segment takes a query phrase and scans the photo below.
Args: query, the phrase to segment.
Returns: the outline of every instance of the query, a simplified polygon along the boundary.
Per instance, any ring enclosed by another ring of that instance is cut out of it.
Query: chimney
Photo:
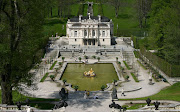
[[[98,15],[98,19],[100,23],[101,21],[101,15]]]
[[[79,22],[81,22],[82,15],[79,15]]]

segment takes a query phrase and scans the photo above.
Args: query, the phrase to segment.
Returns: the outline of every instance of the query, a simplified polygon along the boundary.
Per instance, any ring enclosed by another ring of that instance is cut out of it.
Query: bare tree
[[[115,17],[117,18],[118,17],[118,13],[121,7],[122,7],[126,6],[127,2],[128,1],[122,0],[109,0],[109,2],[115,9]]]
[[[58,16],[60,17],[64,16],[62,17],[66,16],[70,16],[71,14],[71,5],[77,2],[77,0],[57,0],[58,8]]]
[[[152,0],[136,0],[136,7],[135,5],[137,12],[137,14],[139,22],[139,27],[141,28],[146,27],[147,22],[148,14],[151,8]],[[144,21],[144,27],[143,24],[143,19]]]

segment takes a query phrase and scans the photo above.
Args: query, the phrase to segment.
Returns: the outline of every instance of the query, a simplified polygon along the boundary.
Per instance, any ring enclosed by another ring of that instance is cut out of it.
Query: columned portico
[[[83,45],[98,45],[97,39],[83,39]]]

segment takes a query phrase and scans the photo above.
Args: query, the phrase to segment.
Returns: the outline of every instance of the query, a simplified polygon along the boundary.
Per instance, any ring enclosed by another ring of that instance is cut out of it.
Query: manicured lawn
[[[18,101],[23,101],[24,102],[27,98],[31,101],[29,102],[37,102],[50,101],[59,101],[59,99],[50,99],[38,98],[28,97],[23,95],[18,92],[19,91],[14,90],[12,95],[13,97],[13,102],[16,103]],[[2,99],[1,94],[1,89],[0,92],[0,102],[2,101],[1,97]]]
[[[74,4],[70,7],[72,8],[71,12],[71,16],[80,16],[78,15],[77,15],[79,10],[80,4]]]
[[[98,4],[94,4],[93,6],[93,10],[94,16],[98,16],[98,9],[99,5]]]
[[[131,75],[135,81],[135,82],[139,82],[139,80],[137,78],[134,74],[135,73],[131,73]]]
[[[66,25],[67,19],[53,18],[49,18],[48,20],[48,17],[45,21],[44,28],[44,35],[52,36],[53,35],[54,37],[57,32],[58,34],[59,35],[65,35],[66,33]],[[63,30],[63,26],[64,24],[64,28]]]
[[[30,101],[30,106],[33,107],[40,109],[52,109],[54,106],[54,104],[47,103],[43,103],[49,101],[49,102],[58,101],[60,100],[58,99],[50,99],[38,98],[28,97],[23,95],[16,91],[13,91],[13,95],[12,93],[13,97],[13,101],[16,105],[16,102],[21,101],[22,102],[26,102],[24,101],[28,98]],[[0,92],[0,103],[2,99],[1,98],[1,89]],[[24,103],[22,103],[22,105],[27,105]],[[37,102],[39,103],[36,103]]]
[[[44,82],[44,80],[48,77],[49,73],[46,73],[40,81],[40,82]]]
[[[124,105],[121,107],[126,107],[128,111],[129,110],[133,110],[141,108],[147,105],[146,103],[136,103],[134,104],[130,104]],[[154,104],[149,104],[152,105]]]
[[[50,70],[52,70],[57,62],[58,61],[55,61],[50,68]]]
[[[146,70],[148,69],[138,60],[137,61],[140,65],[140,66]]]
[[[136,17],[136,13],[132,6],[133,5],[135,1],[133,0],[128,0],[126,1],[130,4],[126,7],[124,7],[119,11],[119,15],[116,19],[115,14],[115,10],[113,6],[108,4],[103,4],[103,10],[104,16],[106,16],[113,20],[114,26],[114,35],[125,36],[137,35],[139,33],[140,29],[138,25],[139,23],[138,24],[138,19]],[[117,23],[118,25],[118,33],[117,30]]]
[[[135,10],[132,6],[133,4],[134,6],[134,0],[128,0],[126,1],[130,4],[125,7],[121,8],[119,11],[119,15],[116,19],[115,14],[115,10],[113,6],[109,4],[103,4],[102,7],[103,12],[104,16],[105,16],[113,20],[114,26],[114,35],[123,36],[139,35],[140,34],[140,30],[143,30],[139,28],[137,16]],[[57,8],[53,8],[53,18],[47,18],[44,27],[44,34],[47,35],[52,36],[50,35],[55,35],[55,33],[58,33],[60,35],[65,35],[66,33],[66,28],[67,18],[63,19],[62,18],[60,19],[57,15],[58,10]],[[76,3],[78,4],[73,4],[71,7],[71,17],[75,16],[79,16],[77,15],[78,13],[80,4]],[[99,9],[100,5],[96,4],[94,4],[93,7],[94,16],[96,16],[100,13],[98,9]],[[84,11],[83,15],[86,16],[87,16],[87,10],[88,6],[86,4],[84,7]],[[118,32],[117,29],[117,23],[118,25]],[[96,0],[92,0],[90,1],[95,1],[96,3]],[[64,24],[64,29],[62,29],[62,28]]]
[[[139,51],[134,51],[134,54],[136,58],[139,58]]]
[[[67,83],[71,83],[73,86],[77,85],[79,86],[79,90],[83,90],[81,91],[87,90],[92,91],[101,90],[101,86],[104,85],[106,85],[108,83],[112,83],[113,79],[119,80],[118,79],[118,77],[116,73],[113,65],[111,64],[92,64],[94,65],[88,64],[68,64],[64,73],[61,79],[61,80],[66,79],[67,81]],[[96,75],[95,77],[86,77],[83,75],[85,71],[89,71],[92,68]]]
[[[87,16],[87,12],[88,6],[86,5],[84,5],[84,12],[83,16]]]
[[[66,24],[68,19],[66,18],[62,18],[58,17],[58,13],[56,12],[58,12],[58,8],[57,7],[53,7],[53,17],[47,17],[45,21],[44,28],[44,32],[43,32],[45,36],[51,36],[53,35],[54,37],[57,32],[59,34],[57,35],[63,36],[61,35],[66,35]],[[77,16],[80,4],[74,4],[70,7],[72,8],[71,13],[71,17]]]
[[[30,106],[33,107],[43,110],[47,110],[52,109],[55,105],[54,104],[46,103],[30,103]]]
[[[147,100],[145,99],[150,98],[152,100],[169,100],[180,101],[180,82],[176,83],[173,85],[162,90],[158,93],[154,95],[147,97],[140,98],[130,99],[119,99],[122,100]]]
[[[123,61],[123,62],[128,70],[130,70],[131,69],[127,63],[125,62],[127,61]]]

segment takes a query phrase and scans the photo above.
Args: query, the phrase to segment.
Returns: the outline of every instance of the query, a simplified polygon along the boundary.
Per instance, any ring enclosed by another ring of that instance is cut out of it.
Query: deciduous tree
[[[18,88],[23,83],[28,85],[32,85],[32,81],[33,75],[29,73],[29,71],[32,67],[39,59],[39,54],[38,54],[41,48],[43,43],[42,38],[43,36],[41,32],[42,30],[42,26],[44,18],[44,1],[42,0],[1,0],[0,3],[1,6],[0,11],[0,26],[1,24],[0,33],[0,73],[1,83],[2,99],[2,103],[5,104],[13,104],[12,97],[12,88]]]
[[[120,8],[126,6],[127,2],[126,0],[109,0],[109,2],[115,9],[115,16],[117,19],[118,15]]]

